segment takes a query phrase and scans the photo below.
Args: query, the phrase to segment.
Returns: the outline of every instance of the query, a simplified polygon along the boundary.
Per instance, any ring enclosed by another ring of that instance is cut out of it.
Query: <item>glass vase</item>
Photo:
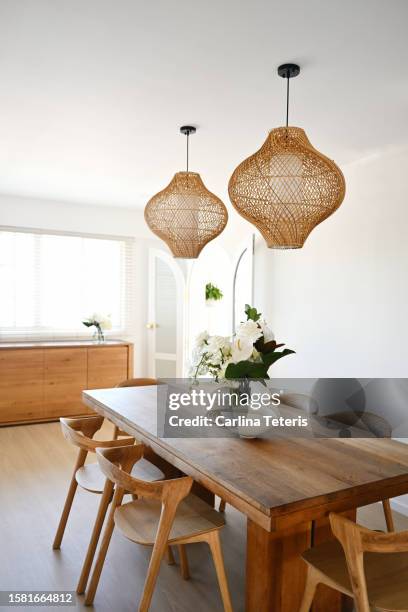
[[[95,326],[96,330],[93,335],[94,341],[97,343],[103,343],[105,340],[104,334],[100,326]]]

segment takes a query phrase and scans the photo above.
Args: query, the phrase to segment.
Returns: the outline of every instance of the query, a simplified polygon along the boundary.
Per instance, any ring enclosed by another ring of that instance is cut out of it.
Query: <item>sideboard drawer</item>
[[[104,347],[92,348],[88,348],[88,389],[105,388],[113,387],[128,378],[128,346],[119,346],[117,347],[110,347],[107,351]]]
[[[81,348],[68,349],[64,348],[57,348],[45,350],[44,369],[44,417],[52,418],[50,417],[76,415],[87,411],[81,400],[82,392],[87,386],[87,348]]]
[[[44,351],[40,349],[30,349],[28,350],[10,350],[0,351],[0,422],[11,422],[23,420],[34,420],[41,417],[44,397],[43,377],[44,371]]]

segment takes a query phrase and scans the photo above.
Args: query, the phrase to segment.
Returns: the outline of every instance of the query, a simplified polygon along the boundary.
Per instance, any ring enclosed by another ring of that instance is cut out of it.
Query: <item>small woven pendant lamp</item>
[[[345,183],[343,174],[336,164],[314,148],[301,128],[288,126],[289,102],[289,80],[299,74],[300,68],[295,64],[284,64],[278,68],[278,74],[287,80],[286,127],[272,129],[262,147],[254,154],[242,162],[234,171],[229,182],[229,195],[232,203],[238,213],[257,227],[265,239],[269,248],[284,249],[301,248],[311,231],[334,212],[342,203],[345,193]]]
[[[176,173],[168,186],[150,199],[145,208],[145,219],[150,229],[168,245],[174,257],[179,258],[197,258],[206,244],[218,236],[225,228],[228,218],[227,209],[221,200],[211,192],[207,190],[199,174],[189,171],[189,135],[196,133],[196,128],[191,126],[181,126],[180,131],[187,136],[187,171]]]

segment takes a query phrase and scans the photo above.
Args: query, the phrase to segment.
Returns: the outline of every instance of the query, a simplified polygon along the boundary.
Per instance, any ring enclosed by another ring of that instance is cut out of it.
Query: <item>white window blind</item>
[[[100,236],[58,233],[0,227],[0,340],[12,340],[82,338],[91,336],[92,331],[80,323],[95,312],[111,316],[112,329],[106,332],[106,336],[117,337],[131,336],[133,332],[134,302],[134,240],[130,238],[115,238]]]

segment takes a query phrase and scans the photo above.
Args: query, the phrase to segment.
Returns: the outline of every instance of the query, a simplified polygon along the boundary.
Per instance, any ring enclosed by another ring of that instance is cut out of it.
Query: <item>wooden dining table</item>
[[[280,439],[200,438],[172,438],[159,436],[157,426],[157,387],[151,386],[84,391],[83,398],[85,404],[151,448],[154,453],[179,470],[190,476],[205,490],[220,497],[247,517],[246,586],[246,612],[297,612],[305,584],[306,565],[301,558],[301,552],[332,537],[327,518],[330,512],[344,513],[353,518],[358,507],[408,493],[408,445],[387,439],[352,439],[284,438]],[[320,586],[313,607],[313,612],[337,612],[350,606],[336,591]]]

